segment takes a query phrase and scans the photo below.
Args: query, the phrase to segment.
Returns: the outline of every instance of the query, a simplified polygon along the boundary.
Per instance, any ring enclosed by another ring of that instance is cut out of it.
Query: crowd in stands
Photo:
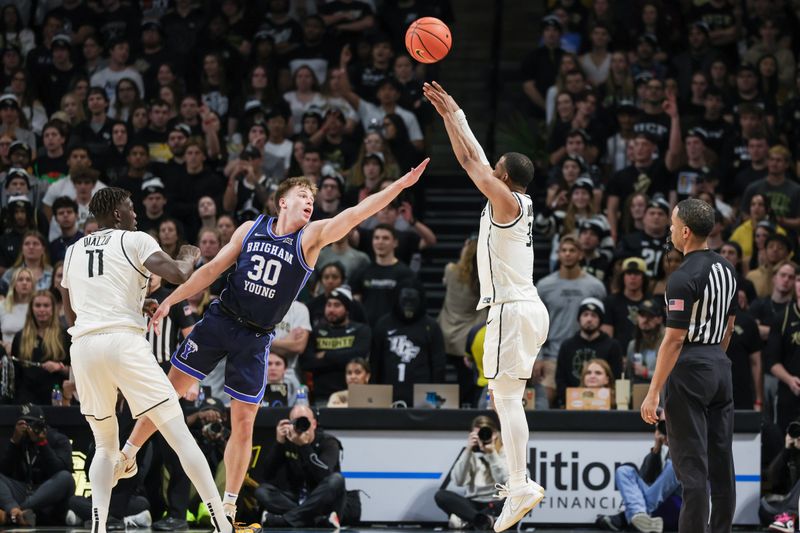
[[[433,114],[422,98],[422,82],[433,73],[407,56],[402,38],[409,22],[423,15],[453,21],[447,0],[252,0],[141,2],[114,0],[64,0],[60,2],[0,2],[0,290],[6,297],[0,304],[0,401],[9,404],[51,404],[57,389],[60,403],[77,405],[58,285],[67,246],[98,229],[87,207],[93,192],[108,185],[128,189],[137,212],[139,230],[151,232],[173,257],[185,242],[201,249],[200,266],[215,257],[241,222],[276,213],[274,194],[280,182],[290,176],[309,176],[318,188],[313,218],[331,217],[390,183],[427,154]],[[610,389],[613,409],[619,383],[648,384],[665,326],[664,291],[683,257],[667,245],[672,210],[678,200],[696,196],[715,206],[717,222],[708,243],[736,267],[739,276],[735,329],[729,350],[736,408],[763,412],[765,489],[783,495],[800,491],[796,471],[779,468],[796,462],[800,436],[790,431],[800,416],[800,275],[796,257],[800,225],[800,71],[796,67],[800,13],[785,0],[711,0],[692,2],[550,0],[520,71],[522,107],[541,141],[531,193],[536,206],[534,237],[550,249],[547,274],[535,282],[550,313],[550,334],[538,357],[531,382],[537,409],[568,407],[568,388]],[[393,400],[412,406],[413,384],[459,381],[461,405],[487,407],[481,357],[486,311],[477,311],[476,235],[466,235],[461,255],[442,271],[445,298],[440,314],[431,319],[418,272],[437,236],[419,217],[424,199],[405,194],[342,240],[321,251],[312,279],[277,328],[269,359],[267,405],[294,404],[298,396],[319,407],[347,407],[349,384],[394,384]],[[185,396],[188,417],[218,464],[224,432],[206,426],[224,421],[223,365]],[[207,290],[173,307],[162,337],[150,336],[155,357],[166,371],[171,354],[224,286],[224,276]],[[469,492],[477,507],[442,490],[436,501],[462,525],[490,525],[483,490],[501,462],[493,461]],[[502,449],[494,424],[482,419],[473,426],[468,446],[490,455]],[[764,501],[765,520],[784,523],[798,510],[797,497]],[[169,513],[165,529],[180,529],[189,498],[177,497],[160,506]],[[111,514],[135,526],[143,508],[135,498],[121,498]],[[148,296],[161,302],[173,287],[152,276]],[[85,502],[69,503],[76,521],[85,515]],[[475,459],[465,456],[454,475],[459,480]],[[176,459],[158,456],[152,460],[178,472]],[[476,430],[490,426],[496,436],[480,441]],[[262,491],[257,498],[263,507],[276,496]],[[616,528],[634,515],[603,522]],[[299,416],[315,420],[312,412],[301,405]]]

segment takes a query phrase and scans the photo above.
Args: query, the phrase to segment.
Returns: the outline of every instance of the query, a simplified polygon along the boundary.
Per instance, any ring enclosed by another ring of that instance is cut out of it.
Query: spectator
[[[47,424],[41,407],[26,403],[21,408],[11,437],[0,460],[0,506],[4,512],[3,523],[23,527],[35,527],[37,523],[47,522],[62,523],[67,509],[67,501],[76,488],[72,475],[72,447],[68,438]]]
[[[374,255],[374,259],[372,263],[361,271],[353,273],[351,279],[351,285],[356,296],[363,304],[370,326],[374,327],[380,318],[392,310],[392,295],[396,288],[402,281],[414,278],[414,274],[407,265],[399,261],[394,254],[398,244],[396,232],[392,226],[380,224],[372,232],[372,244]]]
[[[122,79],[117,83],[115,91],[115,98],[112,105],[112,116],[115,120],[127,122],[131,126],[134,133],[140,134],[146,129],[149,119],[149,115],[147,105],[142,99],[142,95],[134,80],[126,77]]]
[[[661,255],[661,261],[658,269],[658,273],[655,279],[651,280],[650,284],[649,293],[653,296],[657,298],[663,297],[666,291],[667,282],[670,276],[680,265],[683,260],[683,254],[672,246]]]
[[[34,133],[28,129],[21,112],[19,104],[15,96],[10,94],[4,94],[0,99],[0,132],[12,134],[15,139],[24,143],[31,147],[36,147],[36,139]]]
[[[708,147],[720,158],[723,153],[724,141],[733,134],[731,125],[723,116],[724,101],[722,92],[715,85],[710,85],[705,92],[703,103],[703,113],[697,122],[695,126],[701,129],[705,133]]]
[[[55,296],[48,290],[37,290],[33,295],[22,330],[16,333],[13,340],[11,352],[18,360],[15,364],[15,404],[32,403],[41,405],[49,404],[54,386],[60,386],[69,375],[69,354],[70,338],[60,324],[56,310]]]
[[[772,215],[768,198],[764,193],[756,193],[751,196],[749,201],[748,218],[735,228],[729,239],[740,246],[744,256],[745,264],[749,263],[754,251],[754,244],[756,228],[762,221],[771,223]],[[786,231],[781,226],[775,226],[775,231],[785,235]]]
[[[178,257],[181,248],[186,242],[183,235],[183,227],[176,219],[166,218],[157,226],[157,239],[163,251],[174,258]]]
[[[301,362],[303,370],[313,375],[313,396],[315,404],[325,407],[331,394],[344,388],[344,375],[347,365],[353,358],[369,358],[371,340],[371,333],[368,325],[350,320],[350,309],[353,302],[351,291],[346,287],[339,287],[332,290],[326,301],[323,321],[312,330],[313,346],[311,350],[305,352]]]
[[[285,377],[287,369],[287,358],[274,352],[270,352],[267,363],[267,385],[282,385],[286,387],[286,406],[290,408],[294,406],[296,401],[297,389],[293,382],[286,382]],[[262,406],[269,406],[267,397],[262,400]]]
[[[269,179],[274,179],[279,181],[286,177],[289,169],[292,150],[292,144],[290,140],[286,139],[285,134],[287,124],[286,116],[277,110],[273,110],[265,116],[268,135],[263,151],[264,155],[263,164],[264,172]]]
[[[694,75],[698,72],[707,72],[710,68],[712,59],[716,56],[714,49],[710,45],[709,41],[710,27],[703,21],[694,21],[688,26],[687,37],[688,48],[684,51],[675,55],[672,59],[671,66],[675,74],[679,92],[680,101],[685,102],[690,98],[691,86]]]
[[[12,94],[16,97],[20,107],[20,112],[25,122],[36,135],[41,135],[44,126],[48,119],[47,112],[42,104],[34,95],[35,90],[34,83],[29,74],[23,68],[12,72],[11,82],[8,88]]]
[[[138,71],[132,67],[127,66],[130,54],[130,42],[124,37],[114,37],[107,42],[107,48],[109,52],[109,61],[107,66],[93,74],[91,78],[91,87],[100,87],[105,90],[108,100],[112,106],[116,103],[118,83],[122,80],[126,78],[130,79],[135,85],[139,95],[144,95],[144,86],[142,78]],[[121,118],[124,120],[128,116]]]
[[[582,301],[591,296],[602,301],[606,296],[606,290],[602,282],[582,271],[581,266],[582,254],[574,236],[567,235],[561,238],[558,251],[559,269],[547,276],[537,283],[538,291],[550,314],[550,327],[547,341],[543,346],[534,368],[534,376],[538,382],[537,397],[545,399],[537,401],[537,406],[546,406],[545,401],[551,404],[555,401],[556,386],[555,379],[557,357],[562,343],[575,334],[578,329],[576,318]]]
[[[784,315],[786,308],[791,305],[795,297],[795,271],[797,267],[794,263],[788,260],[782,260],[773,267],[772,290],[770,295],[754,300],[750,305],[748,310],[750,315],[755,319],[758,325],[758,332],[760,339],[766,341],[769,335],[770,327],[775,317]]]
[[[54,216],[60,230],[60,235],[56,240],[52,240],[49,247],[51,260],[55,263],[64,260],[67,248],[85,235],[78,229],[78,205],[76,201],[68,197],[61,197],[54,200],[53,207]]]
[[[369,362],[363,358],[355,358],[348,363],[345,370],[345,381],[348,387],[351,385],[368,384],[371,377],[371,372]],[[348,407],[348,390],[346,389],[331,394],[328,402],[327,407]]]
[[[734,409],[761,411],[764,399],[764,378],[762,366],[762,354],[761,349],[764,337],[759,336],[759,326],[750,311],[740,308],[736,311],[733,331],[729,346],[726,352],[731,362]],[[794,291],[794,279],[789,289]],[[794,267],[792,267],[792,278],[794,278]],[[777,313],[772,316],[779,316],[784,313]]]
[[[765,135],[757,133],[749,138],[747,142],[747,152],[749,160],[749,165],[742,169],[736,174],[733,184],[729,188],[729,193],[731,197],[739,200],[749,185],[758,181],[764,178],[768,175],[767,162],[767,157],[769,149],[768,141]]]
[[[287,366],[286,381],[293,383],[296,387],[300,387],[300,369],[298,363],[299,355],[305,352],[307,348],[312,327],[311,327],[309,311],[306,305],[298,301],[294,301],[281,322],[275,326],[274,338],[270,347],[271,351],[281,354],[287,359]]]
[[[65,177],[68,172],[68,167],[67,158],[64,149],[68,127],[62,121],[54,120],[49,122],[44,126],[43,133],[43,137],[44,153],[40,154],[34,162],[34,175],[39,179],[51,184]]]
[[[668,174],[676,169],[680,151],[679,124],[673,124],[670,128],[670,147],[664,158],[653,158],[658,144],[658,138],[652,134],[645,132],[637,133],[634,143],[633,156],[633,164],[615,174],[610,180],[608,186],[607,211],[613,239],[618,242],[618,223],[619,217],[618,210],[621,205],[625,205],[625,201],[629,195],[635,192],[645,192],[651,196],[658,192],[665,196],[670,190]],[[677,106],[673,95],[665,101],[665,109],[669,110],[672,121],[678,122]]]
[[[645,213],[642,230],[631,233],[620,238],[619,249],[620,254],[630,257],[640,257],[644,259],[646,267],[646,275],[652,278],[657,275],[661,257],[663,253],[665,240],[669,231],[671,211],[670,204],[666,199],[660,196],[656,196],[648,203]]]
[[[370,265],[370,259],[367,254],[351,247],[349,241],[349,237],[346,236],[321,250],[316,265],[316,269],[322,272],[326,265],[335,262],[339,262],[343,267],[343,271],[350,277],[346,279],[352,279],[356,273]]]
[[[427,248],[436,244],[436,238],[430,228],[414,217],[409,204],[405,206],[396,199],[375,214],[378,226],[383,225],[395,228],[395,238],[397,242],[395,253],[398,259],[406,264],[410,264],[414,255]],[[358,227],[358,238],[359,248],[366,253],[371,252],[376,253],[374,246],[374,230]],[[401,212],[408,223],[411,229],[403,231],[396,230],[396,225]]]
[[[759,510],[759,517],[769,516],[771,522],[769,527],[769,531],[785,532],[793,528],[797,518],[798,506],[798,499],[800,495],[800,475],[798,475],[798,469],[800,457],[800,421],[795,420],[790,423],[784,436],[784,445],[779,453],[770,462],[768,470],[768,477],[772,487],[772,493],[761,498]]]
[[[611,55],[608,49],[611,38],[610,30],[604,23],[596,23],[589,34],[591,45],[590,51],[580,57],[580,64],[584,72],[586,72],[588,80],[593,86],[598,87],[603,85],[608,78],[611,59]]]
[[[791,90],[795,79],[795,57],[791,50],[779,45],[780,29],[777,21],[771,18],[764,18],[759,21],[758,28],[759,39],[742,55],[742,62],[751,65],[757,65],[767,55],[774,57],[779,81],[783,92]]]
[[[637,118],[639,111],[632,100],[620,100],[614,108],[616,116],[617,132],[608,137],[605,149],[605,161],[607,168],[607,173],[612,174],[620,171],[629,165],[631,161],[628,156],[629,149],[634,141],[635,135],[633,128]]]
[[[337,0],[324,5],[320,9],[320,13],[327,27],[346,42],[354,46],[356,37],[363,32],[368,32],[375,26],[376,22],[372,9],[368,3],[357,0]]]
[[[617,340],[620,346],[626,348],[633,336],[636,319],[636,311],[639,305],[647,296],[647,277],[645,261],[639,257],[630,257],[622,261],[622,271],[619,276],[621,283],[615,284],[622,289],[612,293],[605,301],[604,307],[605,311],[601,328],[604,333]]]
[[[402,86],[398,81],[390,77],[386,77],[377,85],[375,94],[377,105],[367,101],[353,91],[347,78],[343,76],[343,96],[358,112],[363,128],[367,130],[374,125],[380,127],[385,116],[393,113],[399,115],[406,125],[411,143],[419,150],[424,149],[424,140],[422,132],[416,117],[412,112],[401,107],[398,103],[401,96]],[[342,54],[342,68],[346,68],[351,56],[349,49],[345,49]]]
[[[580,376],[580,387],[592,389],[601,389],[599,388],[609,389],[611,400],[611,408],[613,409],[615,404],[614,400],[615,390],[615,378],[608,363],[602,359],[589,359],[583,366]]]
[[[230,163],[226,169],[228,176],[228,184],[223,197],[223,207],[226,211],[234,212],[240,222],[256,219],[263,210],[266,202],[268,177],[263,173],[262,163],[263,159],[261,151],[253,146],[247,146],[242,152],[238,159]]]
[[[344,179],[337,174],[335,170],[331,169],[327,175],[323,169],[323,175],[320,180],[320,187],[318,196],[315,199],[315,204],[314,215],[316,219],[330,218],[338,214],[344,209],[342,201],[342,197],[344,190]]]
[[[610,267],[609,257],[605,249],[600,249],[600,243],[605,240],[610,238],[609,225],[603,215],[586,219],[579,225],[578,241],[579,247],[583,255],[582,267],[586,272],[601,281],[605,283],[606,278]]]
[[[442,383],[444,379],[446,357],[442,332],[435,320],[426,316],[424,295],[419,282],[408,280],[397,284],[392,300],[393,307],[390,313],[383,316],[373,328],[373,344],[370,356],[370,361],[375,383],[394,385],[394,398],[409,405],[413,404],[413,383]]]
[[[502,501],[498,502],[494,497],[495,485],[505,480],[508,475],[504,457],[502,438],[497,424],[492,417],[478,416],[472,422],[466,446],[462,449],[448,475],[447,479],[452,481],[455,486],[464,488],[464,494],[441,487],[434,496],[436,504],[449,518],[449,524],[452,529],[466,529],[489,530],[502,509]]]
[[[59,107],[61,96],[66,93],[72,80],[78,74],[78,68],[73,64],[71,56],[71,40],[67,34],[57,34],[51,42],[52,58],[52,63],[41,72],[37,72],[40,81],[37,93],[41,98],[48,115],[52,115]]]
[[[383,132],[388,149],[395,155],[398,167],[402,169],[410,168],[416,164],[423,157],[420,151],[410,140],[407,126],[400,115],[396,113],[388,113],[383,120]]]
[[[622,351],[618,342],[610,337],[599,328],[603,320],[604,310],[603,303],[598,299],[591,297],[583,300],[580,305],[577,320],[579,327],[579,331],[561,344],[558,355],[555,380],[556,384],[556,395],[557,407],[563,407],[567,388],[581,386],[582,371],[589,361],[602,360],[608,364],[612,377],[621,375],[622,367]]]
[[[2,331],[2,342],[5,352],[11,353],[13,340],[16,334],[23,329],[34,290],[34,281],[33,274],[28,268],[20,268],[15,271],[8,286],[8,292],[5,299],[0,306],[0,327]]]
[[[91,87],[88,93],[86,105],[89,115],[88,120],[78,125],[75,130],[76,140],[86,146],[92,158],[101,164],[111,160],[112,131],[113,121],[108,115],[110,98],[101,87]]]
[[[316,416],[308,406],[296,405],[291,411],[288,419],[279,420],[276,430],[276,445],[272,446],[264,459],[262,475],[265,482],[260,484],[254,493],[259,505],[268,512],[263,526],[272,528],[285,527],[309,527],[325,523],[333,512],[344,521],[346,502],[345,480],[340,472],[341,443],[337,439],[318,428]],[[301,493],[306,496],[300,504]]]
[[[601,527],[615,531],[623,531],[629,523],[637,531],[644,533],[660,533],[664,528],[664,518],[654,515],[661,505],[671,497],[679,493],[680,488],[668,454],[668,441],[665,424],[663,420],[656,425],[654,445],[638,470],[632,465],[627,464],[617,467],[615,474],[615,482],[621,494],[625,508],[624,515],[601,515],[598,519],[598,523]]]
[[[35,290],[41,290],[48,289],[51,284],[53,271],[49,259],[47,242],[41,234],[35,231],[29,231],[24,235],[20,252],[12,267],[7,270],[2,279],[6,284],[10,283],[17,269],[24,268],[29,269],[33,277],[33,282]]]
[[[550,15],[542,18],[541,25],[542,36],[540,47],[533,51],[524,59],[521,68],[524,92],[531,103],[534,116],[538,118],[544,117],[545,105],[545,95],[549,87],[554,85],[558,66],[564,53],[560,46],[563,27],[559,19]]]
[[[228,215],[223,214],[218,217],[216,225],[217,232],[219,231],[221,238],[221,245],[224,246],[229,242],[236,228],[233,218]]]
[[[792,249],[790,240],[784,235],[777,233],[773,233],[766,239],[765,250],[763,261],[756,269],[752,270],[747,274],[746,278],[752,282],[758,297],[763,298],[770,296],[773,289],[772,283],[775,266],[789,257]]]
[[[370,51],[369,60],[362,65],[358,65],[349,69],[348,78],[353,81],[354,91],[363,99],[372,101],[380,84],[389,77],[394,55],[391,40],[386,34],[379,33],[370,38]],[[402,86],[398,86],[398,87],[402,94]]]
[[[325,101],[319,91],[319,84],[317,76],[309,66],[303,65],[298,68],[293,74],[293,82],[294,90],[284,94],[284,98],[288,104],[291,111],[291,117],[289,123],[289,127],[294,134],[300,134],[303,124],[303,115],[311,109],[322,109],[325,105]]]
[[[769,200],[770,207],[780,225],[794,231],[800,230],[800,185],[786,177],[791,165],[791,153],[783,146],[779,145],[770,148],[767,163],[768,173],[766,177],[752,183],[747,187],[742,198],[742,209],[746,210],[749,206],[750,200],[754,194],[759,193],[765,194]]]
[[[777,399],[777,423],[781,430],[785,432],[790,421],[798,419],[800,415],[800,376],[800,346],[792,340],[797,338],[800,333],[800,306],[797,302],[800,297],[800,276],[795,277],[795,303],[787,307],[782,315],[774,317],[764,351],[767,355],[767,365],[771,372],[779,381]]]
[[[326,264],[321,268],[317,268],[319,283],[317,289],[323,289],[308,304],[312,326],[316,327],[321,322],[325,321],[325,310],[328,298],[336,288],[343,287],[349,290],[349,286],[345,285],[346,275],[346,271],[343,265],[339,261],[334,261]],[[350,318],[357,322],[366,323],[366,316],[360,302],[352,300],[349,307]]]
[[[464,354],[468,333],[473,326],[485,323],[488,315],[488,310],[476,311],[480,295],[477,262],[477,236],[471,236],[464,243],[457,263],[448,263],[445,267],[442,281],[445,288],[444,300],[437,321],[442,330],[444,341],[444,348],[450,362],[455,366],[458,378],[461,403],[472,403],[477,393],[472,365],[465,364]]]
[[[217,204],[221,206],[226,184],[225,177],[210,168],[206,168],[205,164],[207,157],[206,148],[202,140],[191,139],[186,143],[184,175],[178,179],[189,181],[192,185],[189,195],[193,203],[203,196],[210,196]]]
[[[645,299],[639,303],[636,312],[636,326],[631,339],[627,346],[626,357],[627,362],[625,375],[630,377],[633,383],[649,383],[655,370],[658,351],[660,347],[665,331],[663,323],[663,305],[654,299]]]

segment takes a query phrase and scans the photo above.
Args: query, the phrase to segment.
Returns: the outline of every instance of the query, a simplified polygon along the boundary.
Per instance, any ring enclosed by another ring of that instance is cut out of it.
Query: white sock
[[[208,508],[214,530],[219,533],[232,533],[232,526],[224,517],[222,502],[206,459],[191,434],[182,416],[177,416],[160,424],[158,429],[169,445],[175,452],[178,457],[185,472],[195,487],[199,495]]]
[[[134,458],[140,449],[140,447],[135,445],[128,440],[126,442],[122,449],[122,452],[128,460]]]
[[[495,407],[501,426],[501,432],[509,474],[508,485],[510,489],[518,487],[525,483],[527,472],[527,446],[529,435],[529,430],[522,402],[526,382],[503,375],[497,379],[491,380]]]
[[[117,419],[113,417],[100,421],[86,417],[92,430],[96,446],[96,451],[89,470],[89,476],[92,488],[92,522],[91,533],[106,533],[106,524],[109,510],[113,481],[113,474],[116,455],[119,445]]]
[[[225,491],[223,497],[223,504],[227,504],[235,506],[238,499],[238,494],[233,493]]]

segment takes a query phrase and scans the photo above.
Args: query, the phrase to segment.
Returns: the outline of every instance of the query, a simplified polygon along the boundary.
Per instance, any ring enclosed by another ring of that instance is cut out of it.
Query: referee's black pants
[[[679,521],[679,533],[730,533],[735,507],[735,479],[732,450],[733,424],[733,408],[731,362],[719,346],[688,347],[693,353],[682,353],[681,358],[674,368],[667,382],[665,407],[669,449],[675,472],[683,490],[683,500]],[[711,498],[711,515],[709,523],[709,485]]]

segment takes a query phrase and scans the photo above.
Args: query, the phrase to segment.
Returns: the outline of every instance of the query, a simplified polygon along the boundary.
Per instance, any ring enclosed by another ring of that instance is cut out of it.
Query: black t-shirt
[[[758,170],[753,169],[752,165],[748,164],[745,168],[739,171],[736,175],[730,188],[729,193],[731,198],[740,198],[751,184],[767,176],[768,171],[766,167],[762,169]]]
[[[638,305],[644,298],[635,301],[626,297],[623,291],[609,295],[606,299],[605,304],[605,315],[603,320],[603,324],[611,325],[614,329],[614,337],[619,343],[619,344],[625,352],[632,337],[633,338],[637,321],[637,309]]]
[[[651,197],[656,193],[661,193],[666,197],[669,191],[670,177],[665,165],[663,158],[658,158],[647,168],[638,168],[633,165],[627,167],[614,174],[608,183],[607,190],[608,194],[619,197],[620,205],[624,205],[626,198],[635,192],[644,192]]]
[[[622,256],[627,257],[635,256],[640,257],[645,261],[647,268],[647,274],[651,279],[659,273],[659,269],[661,258],[664,252],[664,248],[668,231],[662,236],[650,236],[642,230],[633,233],[625,235],[621,241],[619,247]]]
[[[719,346],[723,338],[729,316],[733,316],[737,309],[736,300],[736,272],[729,262],[715,252],[708,250],[696,250],[685,255],[682,265],[668,278],[665,298],[667,303],[667,328],[688,329],[679,361],[710,355],[717,356],[718,352],[687,350],[690,345]]]
[[[748,310],[749,314],[762,325],[770,325],[775,316],[784,316],[787,307],[792,302],[782,303],[774,302],[770,295],[762,298],[758,298],[751,303]]]
[[[81,28],[85,26],[98,27],[99,15],[83,2],[80,2],[75,8],[68,8],[60,6],[49,11],[48,14],[52,14],[63,20],[63,31],[68,34],[76,32]]]
[[[52,390],[55,385],[61,386],[67,375],[59,372],[51,373],[40,367],[24,365],[15,361],[15,404],[32,403],[36,405],[50,405],[52,400]],[[70,351],[71,339],[65,330],[60,329],[61,340],[64,350],[64,357],[62,361],[66,366],[70,366]],[[36,343],[33,349],[30,360],[36,362],[44,362],[45,356],[42,345],[43,339],[37,335]],[[21,357],[21,344],[22,330],[14,336],[12,344],[12,353],[17,357]]]
[[[557,361],[556,375],[557,401],[558,405],[564,405],[566,387],[579,387],[581,374],[584,364],[594,358],[605,360],[610,365],[613,376],[620,376],[622,371],[622,351],[618,342],[602,332],[596,339],[590,341],[583,338],[579,332],[572,337],[564,341],[559,350]]]
[[[62,236],[59,237],[50,242],[49,246],[50,258],[51,263],[55,264],[56,262],[64,260],[67,248],[84,236],[84,235],[81,231],[77,231],[72,237],[66,238]]]
[[[393,306],[395,288],[401,281],[413,279],[415,275],[406,264],[399,261],[393,265],[383,266],[373,263],[352,276],[351,281],[353,292],[361,295],[361,300],[369,323],[372,327],[382,316],[390,312]]]
[[[43,151],[41,155],[37,157],[34,163],[34,173],[36,177],[44,179],[52,183],[67,175],[69,171],[68,169],[67,158],[65,154],[57,157],[50,157]]]
[[[521,78],[523,81],[532,80],[543,99],[549,87],[555,84],[556,76],[562,57],[565,52],[560,47],[553,50],[541,46],[529,54],[523,61],[521,67]]]
[[[74,65],[66,70],[61,70],[55,67],[55,65],[50,65],[40,73],[36,73],[38,76],[39,92],[39,96],[48,114],[49,115],[60,109],[60,102],[62,97],[68,92],[70,85],[78,72],[78,68]]]
[[[314,328],[310,343],[313,348],[303,354],[301,364],[304,371],[312,372],[314,387],[313,394],[315,402],[326,401],[331,394],[347,388],[345,380],[345,370],[348,363],[355,357],[368,358],[371,347],[371,330],[366,324],[352,321],[345,326],[334,326],[324,322]],[[318,357],[318,352],[324,352],[324,356]]]
[[[700,6],[693,8],[689,20],[693,21],[698,20],[706,23],[712,31],[723,29],[729,29],[737,24],[733,9],[726,1],[723,6],[717,7],[708,2]],[[735,39],[732,43],[722,46],[716,47],[726,60],[727,64],[735,64],[738,59],[737,41]]]
[[[706,135],[706,146],[720,156],[723,145],[723,141],[730,133],[732,129],[731,125],[721,117],[713,121],[702,117],[697,123],[697,127],[703,130]]]
[[[329,28],[336,30],[341,25],[359,21],[374,13],[369,4],[356,0],[349,2],[344,2],[340,0],[335,0],[324,4],[319,7],[319,15],[329,15],[340,12],[348,13],[348,17]],[[340,30],[339,34],[343,39],[342,44],[347,43],[354,45],[358,39],[359,33]],[[356,49],[352,46],[351,49]]]
[[[763,110],[766,115],[770,115],[774,117],[777,113],[775,101],[758,94],[750,98],[746,98],[737,92],[734,92],[729,99],[727,103],[727,112],[738,118],[740,106],[745,103],[752,104]]]
[[[355,91],[360,97],[376,104],[376,92],[377,88],[382,81],[388,77],[390,73],[389,69],[381,69],[370,65],[362,67],[355,67],[349,74],[351,80],[354,86]]]
[[[187,173],[188,178],[192,185],[190,195],[194,206],[201,196],[210,196],[216,200],[218,205],[222,205],[222,199],[227,183],[226,179],[223,175],[206,168],[199,173],[194,175]]]
[[[285,43],[294,44],[301,42],[302,38],[302,28],[298,22],[291,17],[284,22],[276,23],[268,14],[259,29],[265,30],[274,40],[275,44],[281,44]]]
[[[99,27],[99,31],[106,43],[116,36],[123,36],[127,38],[129,43],[138,42],[141,23],[141,13],[136,9],[132,7],[124,5],[112,12],[105,12],[101,17],[101,22]]]
[[[740,310],[736,313],[733,332],[729,346],[727,350],[727,354],[732,363],[732,374],[734,405],[734,409],[745,409],[749,410],[753,408],[755,399],[755,391],[749,355],[760,350],[762,342],[760,338],[757,325],[753,317],[745,311]]]
[[[169,218],[167,213],[165,212],[160,216],[152,220],[142,209],[142,215],[137,216],[137,230],[149,233],[155,238],[158,239],[158,234],[160,223]]]
[[[328,162],[342,170],[350,169],[356,161],[359,148],[359,144],[344,136],[341,142],[337,144],[332,143],[325,137],[319,147],[323,160]]]
[[[765,358],[765,370],[769,371],[774,364],[781,363],[788,372],[795,376],[800,376],[800,343],[796,340],[800,338],[800,310],[795,302],[781,314],[774,317],[772,323],[766,345],[764,349]],[[789,388],[784,383],[780,382],[779,387]]]

